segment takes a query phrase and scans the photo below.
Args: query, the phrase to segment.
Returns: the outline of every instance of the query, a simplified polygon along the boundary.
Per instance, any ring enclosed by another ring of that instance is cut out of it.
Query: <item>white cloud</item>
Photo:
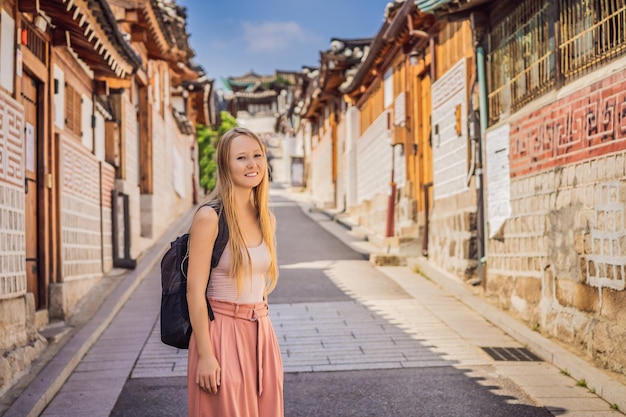
[[[256,25],[249,22],[243,22],[243,38],[247,45],[247,50],[254,53],[265,52],[278,52],[287,50],[293,47],[297,44],[315,44],[319,42],[318,36],[303,29],[297,22],[292,21],[290,22],[267,22]]]

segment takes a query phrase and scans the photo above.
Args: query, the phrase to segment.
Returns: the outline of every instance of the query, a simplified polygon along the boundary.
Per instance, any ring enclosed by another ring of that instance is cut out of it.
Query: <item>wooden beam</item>
[[[125,13],[124,21],[133,23],[138,22],[139,18],[138,12],[137,9],[127,9],[126,8]]]
[[[127,89],[131,88],[132,84],[131,79],[122,79],[115,77],[107,76],[103,74],[96,77],[99,82],[106,82],[108,89]]]

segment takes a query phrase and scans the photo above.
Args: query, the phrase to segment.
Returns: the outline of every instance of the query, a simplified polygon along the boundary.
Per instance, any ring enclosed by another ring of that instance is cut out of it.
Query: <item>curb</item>
[[[576,381],[585,380],[587,387],[608,403],[617,406],[619,411],[626,410],[626,385],[613,377],[606,372],[583,359],[542,335],[530,329],[518,320],[474,294],[455,276],[433,264],[424,257],[407,258],[407,269],[411,270],[411,265],[417,265],[426,276],[446,291],[477,313],[538,355],[546,362],[565,372]],[[353,227],[349,222],[340,222],[337,215],[320,210],[327,216],[347,229],[352,231]]]
[[[412,258],[410,263],[418,266],[426,276],[446,291],[490,322],[530,349],[545,361],[568,373],[570,377],[577,381],[585,379],[588,389],[594,390],[597,395],[609,403],[617,405],[619,410],[626,410],[626,386],[600,369],[542,335],[532,330],[516,319],[469,291],[461,281],[456,277],[429,262],[425,257]]]
[[[54,357],[46,364],[38,375],[16,399],[6,411],[2,417],[36,417],[40,415],[62,387],[85,355],[103,333],[132,294],[148,274],[151,269],[159,263],[170,242],[179,234],[182,228],[190,223],[196,208],[192,207],[181,219],[167,229],[165,233],[142,256],[135,269],[127,273],[124,277],[103,301],[93,317],[85,323],[83,327],[77,329],[68,341],[62,346]]]

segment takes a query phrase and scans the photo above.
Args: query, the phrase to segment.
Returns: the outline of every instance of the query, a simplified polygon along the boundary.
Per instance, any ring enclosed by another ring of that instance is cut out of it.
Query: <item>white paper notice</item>
[[[488,186],[488,212],[489,234],[490,238],[496,235],[500,230],[506,220],[511,217],[510,190],[510,171],[509,148],[510,126],[511,125],[507,124],[486,133],[486,155],[487,161],[486,174],[486,178]]]
[[[26,169],[29,171],[36,171],[35,156],[35,142],[34,125],[27,122],[26,125]]]

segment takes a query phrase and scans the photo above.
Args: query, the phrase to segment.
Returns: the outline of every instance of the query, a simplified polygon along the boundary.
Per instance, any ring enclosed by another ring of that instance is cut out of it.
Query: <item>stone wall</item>
[[[626,325],[622,318],[626,309],[626,219],[626,120],[621,116],[626,109],[626,71],[620,71],[541,108],[510,122],[510,217],[504,221],[501,231],[489,240],[486,291],[501,307],[510,311],[541,331],[576,348],[601,365],[622,373],[626,364]]]
[[[429,224],[428,257],[435,264],[451,272],[464,279],[469,279],[475,276],[477,268],[477,262],[476,229],[477,225],[476,206],[476,192],[473,186],[467,192],[435,201],[430,213]]]

